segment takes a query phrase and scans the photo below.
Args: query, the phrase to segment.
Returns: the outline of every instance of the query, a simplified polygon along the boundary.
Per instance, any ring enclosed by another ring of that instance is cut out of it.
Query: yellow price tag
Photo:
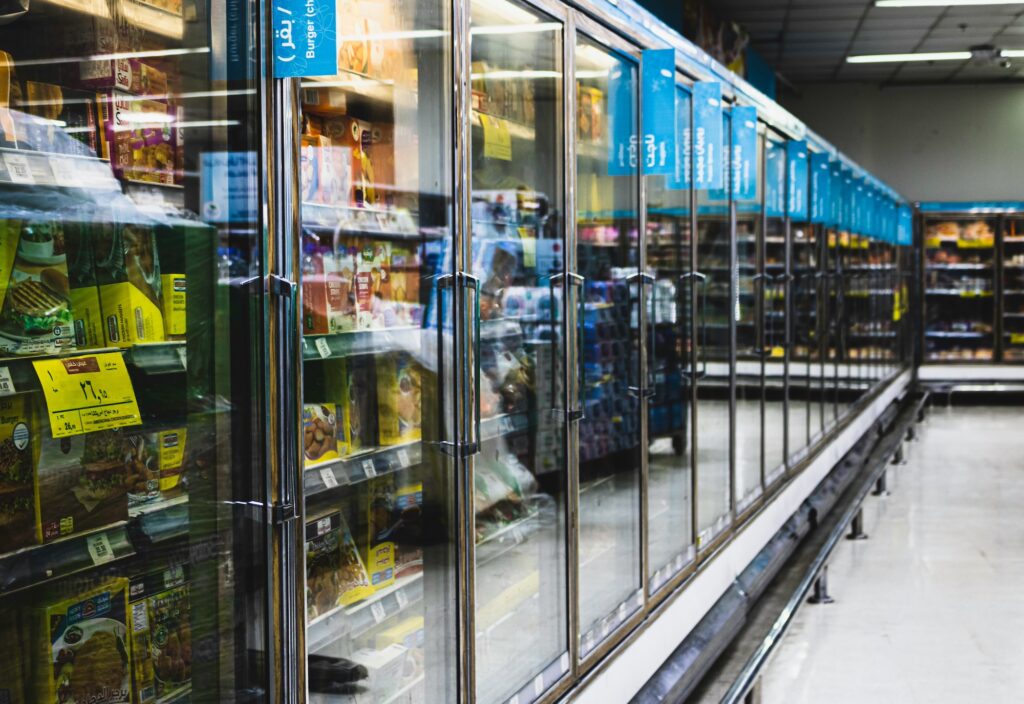
[[[773,358],[779,358],[784,357],[785,353],[783,348],[780,346],[776,346],[771,348],[770,356]]]
[[[933,236],[925,238],[925,248],[940,248],[942,245],[942,238]]]
[[[1015,345],[1018,344],[1024,344],[1024,333],[1010,333],[1010,343]]]
[[[40,360],[32,362],[45,396],[52,433],[55,438],[132,425],[141,425],[142,421],[132,384],[121,354],[117,352],[66,358]]]
[[[512,159],[511,138],[507,121],[503,119],[491,116],[484,113],[479,113],[484,133],[484,157],[508,161]]]
[[[900,289],[894,291],[893,297],[892,320],[894,322],[899,322],[902,315],[902,302],[901,304],[902,293]]]
[[[992,248],[994,245],[994,239],[984,238],[986,239],[967,240],[963,239],[957,239],[957,248],[967,248],[971,249],[976,248]]]

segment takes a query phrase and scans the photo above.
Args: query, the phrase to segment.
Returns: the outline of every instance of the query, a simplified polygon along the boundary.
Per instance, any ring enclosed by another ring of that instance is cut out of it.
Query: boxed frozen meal
[[[130,93],[136,96],[144,96],[165,97],[168,93],[168,76],[162,71],[137,59],[127,58],[115,58],[78,62],[80,84],[90,89],[113,89]]]
[[[326,370],[325,377],[326,387],[340,399],[339,436],[343,436],[344,452],[351,454],[376,445],[377,441],[374,402],[376,388],[372,356],[356,356],[330,363]]]
[[[179,699],[190,690],[191,672],[190,591],[183,566],[175,565],[167,569],[133,578],[129,588],[129,618],[132,641],[133,665],[132,669],[134,704],[159,704]]]
[[[120,430],[102,430],[81,435],[53,438],[46,416],[46,411],[41,402],[35,415],[37,428],[36,437],[40,438],[35,474],[37,509],[37,539],[44,543],[128,519],[127,472],[124,455],[126,433]]]
[[[87,591],[62,599],[58,597],[35,610],[36,645],[32,658],[39,664],[35,669],[35,701],[41,704],[64,704],[68,702],[98,704],[128,704],[132,703],[131,688],[132,643],[128,628],[127,605],[128,581],[117,577]]]
[[[175,184],[176,138],[173,133],[177,110],[166,101],[135,97],[118,91],[97,94],[97,99],[100,118],[100,155],[109,160],[116,176],[129,181],[156,183],[171,185]]]
[[[357,323],[355,292],[355,282],[357,253],[354,247],[342,246],[333,251],[328,245],[320,245],[313,237],[306,237],[303,260],[303,334],[331,334],[353,330]]]
[[[403,645],[396,643],[382,649],[361,649],[351,654],[350,659],[354,662],[366,668],[368,675],[365,685],[368,691],[372,692],[376,699],[385,700],[395,695],[402,685],[402,677],[407,651]]]
[[[336,607],[351,604],[369,596],[373,591],[355,543],[343,518],[340,513],[333,513],[321,517],[307,524],[305,537],[307,621],[312,620]]]
[[[34,149],[63,154],[93,155],[97,152],[98,136],[93,94],[86,91],[79,91],[52,84],[26,80],[22,108],[25,112],[43,119],[36,121],[25,121],[24,126],[28,133],[23,136]],[[67,136],[74,138],[77,142],[66,140]]]
[[[178,273],[162,273],[161,278],[161,301],[165,338],[169,340],[184,340],[187,331],[186,324],[186,302],[187,290],[186,275]]]
[[[0,704],[26,704],[30,703],[28,687],[29,676],[25,644],[23,640],[25,632],[22,616],[16,607],[8,606],[0,610],[0,633],[4,634],[6,649],[4,657],[0,659]]]
[[[347,203],[351,205],[372,207],[379,203],[379,194],[375,185],[380,182],[375,175],[375,167],[371,158],[372,124],[349,116],[323,118],[319,127],[323,136],[329,139],[332,147],[346,150],[340,153],[350,160],[346,174],[349,184]],[[333,203],[341,204],[345,202],[340,198]]]
[[[341,455],[345,454],[344,439],[338,431],[337,405],[333,403],[322,403],[320,404],[306,404],[303,408],[303,442],[304,464],[307,468],[338,459]]]
[[[393,476],[388,476],[373,482],[369,497],[367,517],[368,521],[368,541],[365,561],[371,584],[376,590],[393,584],[396,576],[396,539],[394,523],[396,490]]]
[[[421,375],[420,368],[410,356],[400,353],[379,355],[376,360],[377,378],[378,433],[380,445],[402,444],[421,439]]]
[[[416,573],[422,570],[423,562],[423,540],[422,521],[423,487],[422,483],[398,485],[395,497],[392,518],[393,525],[390,532],[394,535],[394,541],[396,545],[395,566],[396,578]]]
[[[93,233],[97,227],[104,227],[97,224],[66,222],[63,227],[66,248],[67,268],[69,283],[69,299],[72,313],[74,341],[77,350],[99,349],[105,345],[105,339],[92,243]]]
[[[28,395],[19,394],[0,397],[0,554],[27,546],[35,542],[36,509],[35,490],[33,478],[32,419]]]
[[[407,618],[383,630],[375,632],[375,638],[372,645],[377,649],[384,649],[397,643],[407,649],[402,675],[403,683],[413,682],[424,673],[424,617],[420,615]]]
[[[301,185],[302,201],[307,202],[334,205],[348,205],[350,196],[352,167],[352,148],[334,145],[329,137],[319,134],[303,134],[301,138]]]
[[[422,306],[420,302],[420,267],[419,254],[415,245],[392,244],[389,276],[384,286],[382,297],[392,302],[395,309],[396,318],[395,325],[414,325],[419,326],[422,322]]]
[[[349,30],[345,32],[346,38],[340,42],[338,58],[338,71],[353,72],[401,82],[405,80],[408,72],[408,57],[413,55],[411,40],[401,30],[410,28],[402,26],[400,22],[406,19],[408,12],[404,12],[395,0],[343,0],[339,3],[338,16],[347,18]]]
[[[394,324],[395,313],[392,301],[385,300],[382,295],[382,290],[386,288],[390,290],[391,254],[391,246],[389,242],[381,240],[366,240],[356,256],[355,295],[357,314],[357,328],[362,329],[370,329],[388,327]]]
[[[106,345],[123,347],[143,342],[157,342],[166,339],[161,308],[162,292],[161,273],[154,232],[150,225],[126,222],[99,231],[93,239],[94,256]]]
[[[161,430],[137,431],[129,430],[123,431],[119,454],[125,469],[129,508],[155,500],[162,496],[169,497],[177,494],[181,476],[186,432],[185,428],[173,428]]]
[[[602,90],[592,87],[577,85],[577,126],[579,139],[596,142],[602,139],[604,131],[604,96]]]

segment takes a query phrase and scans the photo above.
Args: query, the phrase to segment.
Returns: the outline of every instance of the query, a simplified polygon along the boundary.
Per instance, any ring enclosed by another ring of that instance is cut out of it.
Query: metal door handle
[[[474,358],[472,371],[473,397],[474,434],[472,438],[464,438],[462,444],[465,457],[476,453],[480,451],[481,441],[481,344],[480,279],[466,272],[457,272],[456,277],[462,297],[462,311],[466,311],[466,293],[471,290],[474,292],[473,317],[473,354]]]
[[[637,271],[626,277],[627,286],[631,286],[635,282],[639,283],[637,302],[637,316],[638,332],[643,311],[642,309],[643,299],[642,288],[645,286],[653,286],[655,280],[653,275],[646,272]],[[641,380],[641,386],[629,386],[628,389],[634,396],[641,398],[649,398],[654,396],[655,392],[652,386],[649,385],[650,378]],[[642,364],[642,360],[638,359],[638,363]]]
[[[570,399],[570,407],[568,411],[567,418],[570,422],[582,420],[585,416],[585,409],[583,401],[583,391],[586,383],[585,360],[585,341],[580,339],[585,321],[585,302],[584,297],[585,277],[574,272],[568,272],[566,276],[569,285],[566,294],[568,299],[568,292],[574,289],[578,290],[576,303],[577,313],[579,317],[576,334],[577,364],[577,383],[575,391],[576,398]]]
[[[445,360],[444,351],[444,305],[445,291],[452,286],[454,278],[453,274],[446,274],[436,278],[437,304],[437,334],[436,348],[438,385],[439,436],[440,434],[439,449],[445,454],[451,456],[457,455],[458,449],[458,443],[447,439],[446,432],[446,414],[444,404],[445,392],[444,369]]]

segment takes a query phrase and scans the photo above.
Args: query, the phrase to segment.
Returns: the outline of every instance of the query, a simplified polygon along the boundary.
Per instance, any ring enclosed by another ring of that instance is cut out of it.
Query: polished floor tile
[[[1019,408],[932,408],[916,442],[907,444],[909,463],[889,471],[890,496],[866,499],[864,518],[869,541],[840,543],[829,567],[830,591],[837,602],[827,606],[804,605],[761,681],[764,704],[896,702],[1008,702],[1024,700],[1024,472],[1024,413]]]

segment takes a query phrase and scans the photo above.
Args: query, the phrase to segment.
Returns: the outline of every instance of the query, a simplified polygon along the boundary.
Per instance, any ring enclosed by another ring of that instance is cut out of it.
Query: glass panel
[[[438,451],[440,441],[451,439],[452,369],[439,363],[451,346],[451,297],[437,282],[451,283],[452,253],[450,34],[447,8],[435,0],[417,0],[404,6],[388,2],[344,4],[348,26],[374,28],[367,34],[341,40],[339,74],[302,82],[301,189],[301,262],[303,353],[303,453],[306,512],[305,547],[308,684],[311,702],[335,701],[339,694],[370,701],[454,701],[456,610],[453,463]]]
[[[266,701],[271,670],[267,661],[267,545],[263,391],[262,234],[260,211],[258,67],[244,59],[232,62],[219,49],[236,40],[237,56],[250,56],[245,38],[255,36],[255,4],[111,1],[95,3],[52,0],[6,8],[0,30],[0,235],[0,362],[3,390],[0,412],[0,638],[5,645],[0,668],[0,701],[133,703],[141,700]],[[231,12],[236,23],[231,36],[214,19]]]
[[[656,281],[647,307],[650,330],[648,358],[656,393],[648,402],[648,544],[650,591],[655,591],[693,559],[691,458],[690,453],[690,343],[692,319],[688,296],[691,246],[690,190],[669,188],[669,179],[663,176],[646,176],[647,222],[647,264]],[[717,265],[727,269],[729,262],[723,261]],[[689,104],[680,102],[688,110]]]
[[[765,334],[763,412],[764,464],[766,485],[770,486],[781,477],[785,469],[786,423],[785,373],[786,353],[786,221],[781,212],[770,212],[765,221],[763,302]],[[767,146],[768,158],[782,159],[784,163],[778,170],[782,183],[786,183],[787,171],[783,140],[769,137]],[[773,176],[769,171],[767,178]]]
[[[970,218],[927,218],[924,228],[924,360],[929,361],[992,361],[994,346],[994,245],[996,224],[995,219]],[[1004,297],[1006,309],[1011,310],[1024,300],[1024,269],[1004,268]]]
[[[842,294],[842,285],[840,275],[840,235],[837,229],[831,227],[828,231],[825,254],[826,258],[827,309],[826,326],[827,341],[826,362],[826,413],[827,425],[837,421],[841,411],[841,395],[840,378],[845,336],[842,322],[844,298]]]
[[[638,67],[632,59],[581,36],[576,45],[577,128],[583,130],[588,120],[579,113],[589,110],[591,133],[577,136],[577,270],[585,279],[581,350],[585,418],[579,423],[580,501],[579,510],[579,599],[581,655],[585,656],[615,627],[642,605],[639,529],[641,446],[641,405],[631,387],[640,387],[639,335],[635,325],[638,318],[638,269],[639,187],[635,147],[638,118]]]
[[[759,272],[759,248],[762,225],[762,197],[764,170],[764,134],[761,130],[758,135],[757,158],[757,191],[754,199],[748,202],[738,202],[736,206],[737,216],[736,251],[738,283],[733,304],[736,329],[736,396],[735,497],[737,514],[743,511],[762,493],[762,360],[765,350],[765,329],[758,299],[765,279]]]
[[[1002,362],[1017,362],[1024,361],[1024,219],[1017,217],[1007,217],[1002,224],[1002,260],[1003,264],[1002,283],[1002,316],[1003,347]],[[1009,293],[1018,290],[1022,293]]]
[[[698,370],[697,395],[697,463],[698,479],[697,512],[698,548],[704,547],[728,526],[731,516],[730,459],[730,382],[732,358],[730,336],[733,315],[731,281],[732,256],[729,213],[730,203],[729,169],[725,169],[724,188],[717,191],[697,191],[698,222],[697,235],[697,268],[703,276],[697,276],[695,296],[698,309],[698,326],[696,348]],[[727,112],[723,117],[723,153],[729,153],[730,126]],[[704,270],[705,263],[711,263],[714,267]]]
[[[474,456],[476,532],[476,692],[478,702],[505,701],[528,685],[530,699],[535,695],[534,678],[554,667],[543,680],[547,688],[569,665],[559,657],[568,650],[565,498],[566,494],[563,303],[565,262],[562,79],[562,26],[524,4],[499,0],[477,0],[471,3],[472,112],[471,195],[473,274],[480,280],[481,450]]]
[[[790,328],[789,386],[787,394],[789,399],[788,450],[790,458],[796,460],[804,455],[813,437],[820,431],[820,399],[817,395],[821,369],[818,363],[817,304],[819,279],[818,270],[818,243],[816,226],[809,223],[794,223],[791,228],[792,238],[791,271],[793,276],[790,287],[792,302]]]

